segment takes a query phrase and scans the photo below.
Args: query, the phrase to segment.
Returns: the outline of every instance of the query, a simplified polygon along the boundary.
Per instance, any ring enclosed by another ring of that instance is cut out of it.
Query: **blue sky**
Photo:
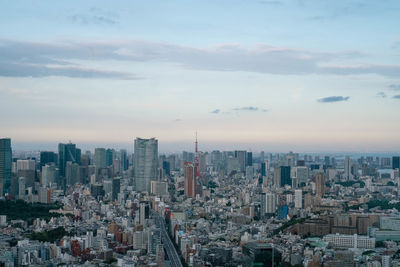
[[[290,0],[230,1],[4,1],[0,13],[0,129],[1,135],[13,138],[14,147],[23,147],[27,144],[48,144],[49,148],[56,147],[56,143],[71,140],[79,144],[130,145],[135,137],[157,137],[160,141],[161,150],[191,149],[193,136],[196,130],[205,149],[222,148],[240,148],[271,151],[399,151],[400,75],[400,1],[326,1]]]

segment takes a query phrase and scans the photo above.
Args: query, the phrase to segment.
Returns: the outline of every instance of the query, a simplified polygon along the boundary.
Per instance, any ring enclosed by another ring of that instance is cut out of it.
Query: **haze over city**
[[[237,148],[283,152],[291,150],[310,152],[387,152],[399,150],[400,56],[399,1],[305,1],[237,1],[135,1],[128,3],[124,1],[41,1],[37,2],[5,1],[0,12],[0,131],[2,135],[12,137],[14,149],[30,149],[36,147],[55,150],[58,142],[73,141],[93,149],[97,144],[112,144],[131,149],[134,137],[158,137],[161,151],[173,151],[193,148],[194,131],[198,131],[203,149]]]

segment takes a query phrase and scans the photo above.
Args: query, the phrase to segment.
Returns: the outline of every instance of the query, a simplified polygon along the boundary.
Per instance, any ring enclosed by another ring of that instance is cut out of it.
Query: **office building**
[[[353,179],[352,170],[351,172],[352,162],[349,156],[346,156],[344,163],[344,178],[347,180],[351,180]]]
[[[158,181],[158,140],[154,138],[148,139],[136,138],[134,144],[134,175],[136,191],[142,192],[143,191],[151,192],[151,181]]]
[[[274,170],[274,181],[276,186],[279,187],[283,187],[286,185],[292,185],[291,174],[291,170],[290,166],[280,166]]]
[[[65,175],[66,165],[68,161],[79,164],[81,163],[81,150],[77,148],[76,149],[76,145],[71,143],[65,144],[60,143],[58,146],[58,164],[59,168],[60,176],[65,177]]]
[[[185,162],[184,165],[184,190],[185,196],[190,197],[195,197],[195,181],[194,166],[193,164],[189,162]]]
[[[112,180],[112,200],[114,201],[118,199],[118,195],[120,192],[121,181],[120,177],[117,177]]]
[[[325,174],[323,173],[317,173],[315,176],[316,194],[317,195],[320,197],[323,197],[325,193]]]
[[[151,192],[153,195],[160,196],[168,196],[168,182],[164,181],[151,181]]]
[[[253,156],[252,152],[247,152],[246,165],[247,166],[253,166]]]
[[[44,186],[48,186],[56,181],[57,174],[57,170],[55,164],[53,163],[49,163],[51,164],[47,164],[42,167],[41,180],[41,184]]]
[[[53,163],[57,164],[57,156],[55,152],[49,151],[44,151],[40,152],[40,169],[44,168],[42,167],[49,163]]]
[[[25,159],[27,160],[17,160],[17,172],[23,170],[28,170],[35,171],[36,167],[36,163],[35,160],[29,159]]]
[[[12,158],[11,139],[7,138],[3,138],[1,139],[0,140],[0,196],[5,196],[6,193],[9,193],[11,184],[11,176]]]
[[[294,199],[295,204],[295,208],[301,209],[303,206],[303,201],[302,190],[300,189],[296,189],[295,192],[295,201]]]
[[[261,164],[261,168],[260,172],[262,177],[265,177],[267,172],[267,169],[266,162],[262,162]]]
[[[393,156],[392,159],[392,169],[400,169],[400,156]]]
[[[94,165],[95,165],[97,169],[99,169],[107,167],[107,153],[105,148],[96,148],[94,154]],[[112,164],[111,162],[110,166]]]
[[[356,234],[352,235],[330,234],[327,235],[322,238],[324,242],[332,243],[335,247],[340,248],[352,248],[367,249],[371,249],[375,248],[375,238],[371,238],[367,236],[361,236]]]
[[[382,217],[384,216],[380,217],[380,229],[383,230],[391,230],[400,231],[400,217]]]
[[[271,214],[269,215],[275,214],[276,210],[276,195],[273,193],[267,193],[265,194],[266,204],[266,214]]]
[[[238,160],[240,171],[243,172],[245,171],[246,161],[247,152],[245,151],[235,151],[235,158],[239,159]]]
[[[121,168],[123,171],[128,170],[129,164],[127,155],[127,151],[125,149],[121,149],[120,151],[121,167]]]

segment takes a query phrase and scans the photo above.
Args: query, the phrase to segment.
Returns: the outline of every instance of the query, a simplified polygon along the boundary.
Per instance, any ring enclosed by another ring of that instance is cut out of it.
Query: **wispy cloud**
[[[328,96],[330,97],[326,97],[318,99],[317,101],[321,103],[330,103],[335,102],[346,101],[351,97],[347,96],[345,97],[343,96]]]
[[[124,72],[109,71],[105,70],[92,69],[79,66],[54,66],[50,67],[42,65],[34,64],[8,63],[7,65],[0,63],[0,76],[13,77],[36,77],[61,76],[73,78],[89,78],[112,79],[117,79],[130,80],[141,79],[137,76],[136,75]]]
[[[140,79],[137,75],[131,73],[104,69],[96,69],[92,67],[88,67],[70,62],[74,59],[88,60],[93,56],[94,50],[100,51],[89,47],[83,47],[79,48],[79,45],[70,43],[66,44],[34,43],[36,42],[0,41],[0,76],[7,77],[36,77],[61,76],[73,78],[86,78],[121,79],[125,80]]]
[[[347,75],[352,75],[375,74],[387,77],[400,77],[400,65],[389,65],[367,64],[364,65],[346,66],[320,66],[318,72],[322,74],[326,74]]]
[[[389,88],[389,89],[393,90],[397,90],[395,91],[400,90],[400,84],[392,84],[388,86]]]
[[[156,62],[171,62],[179,64],[182,68],[216,71],[240,71],[286,75],[330,74],[339,75],[368,74],[376,74],[389,77],[400,77],[400,65],[370,65],[344,66],[326,65],[331,61],[338,58],[349,59],[363,57],[364,55],[357,51],[351,51],[336,53],[322,52],[271,46],[265,44],[261,44],[254,47],[249,47],[233,44],[220,45],[206,48],[199,48],[170,44],[135,40],[107,42],[81,42],[45,43],[18,41],[0,40],[0,61],[1,69],[0,76],[7,76],[16,75],[16,70],[8,70],[9,66],[13,68],[10,64],[18,64],[18,76],[27,76],[42,77],[47,76],[48,70],[51,75],[71,76],[61,71],[62,67],[78,71],[86,66],[78,66],[71,62],[82,61],[100,62],[104,60],[139,62],[149,61]],[[120,78],[124,79],[130,75],[123,73]],[[117,78],[117,73],[113,73],[112,77]],[[59,70],[52,69],[58,66]]]
[[[382,92],[379,92],[375,95],[378,97],[382,98],[386,98],[387,97],[386,93]]]
[[[244,107],[241,107],[232,109],[235,111],[258,111],[259,109],[258,107],[248,106]]]
[[[214,114],[230,114],[233,112],[237,113],[242,112],[268,112],[268,109],[262,109],[258,107],[252,106],[246,106],[242,107],[232,108],[232,109],[228,111],[222,112],[222,110],[218,109],[213,110],[211,113]]]
[[[102,25],[113,25],[118,23],[119,16],[113,13],[97,8],[94,7],[89,10],[85,13],[74,14],[68,17],[68,19],[75,23],[77,23],[83,25],[95,24]]]

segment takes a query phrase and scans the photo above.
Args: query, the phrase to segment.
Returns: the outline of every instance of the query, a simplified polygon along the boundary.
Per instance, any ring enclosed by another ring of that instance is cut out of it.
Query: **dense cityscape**
[[[0,265],[5,266],[55,266],[59,265],[114,266],[389,266],[400,264],[400,245],[399,156],[362,156],[285,153],[252,152],[243,150],[225,151],[201,151],[196,138],[192,151],[164,154],[158,152],[158,139],[135,138],[132,153],[111,148],[99,148],[84,152],[72,143],[59,143],[57,151],[13,151],[11,139],[3,137],[0,141],[0,179],[2,198],[0,202]]]
[[[0,17],[0,267],[112,266],[118,267],[400,267],[400,0],[83,0],[1,0]]]

